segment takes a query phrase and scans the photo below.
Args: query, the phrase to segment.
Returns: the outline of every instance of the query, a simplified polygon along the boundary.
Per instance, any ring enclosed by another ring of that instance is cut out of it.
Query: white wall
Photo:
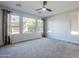
[[[0,45],[2,45],[3,44],[2,39],[2,11],[0,9]]]
[[[78,10],[74,10],[69,12],[70,11],[66,12],[52,16],[53,17],[48,18],[48,33],[47,31],[48,38],[53,38],[66,41],[70,42],[77,43],[79,44],[79,35],[72,35],[70,32],[70,20],[69,16],[70,14],[75,12],[79,12],[79,8]]]
[[[41,33],[26,33],[26,34],[14,35],[11,36],[12,42],[13,43],[23,41],[36,39],[43,37],[41,35]]]

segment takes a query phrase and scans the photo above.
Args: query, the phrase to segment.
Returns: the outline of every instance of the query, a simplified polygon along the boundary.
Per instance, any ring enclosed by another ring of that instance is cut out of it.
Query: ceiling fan
[[[52,12],[52,10],[48,8],[46,8],[47,2],[48,1],[43,1],[43,7],[38,9],[35,10],[37,11],[41,10],[44,11]]]

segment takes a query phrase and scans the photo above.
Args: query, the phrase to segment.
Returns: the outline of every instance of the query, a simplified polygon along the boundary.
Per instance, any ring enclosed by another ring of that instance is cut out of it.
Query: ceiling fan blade
[[[47,1],[43,1],[43,6],[44,8],[47,4]]]
[[[42,10],[42,8],[38,8],[40,9],[36,9],[35,11]]]
[[[53,10],[46,8],[47,11],[51,12]]]

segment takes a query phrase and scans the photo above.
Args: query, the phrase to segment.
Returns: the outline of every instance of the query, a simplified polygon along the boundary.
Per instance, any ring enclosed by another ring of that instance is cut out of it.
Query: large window
[[[23,17],[23,33],[31,32],[35,32],[36,31],[36,27],[35,29],[36,26],[36,22],[35,19],[34,19]]]
[[[11,14],[9,15],[8,28],[8,33],[12,35],[12,34],[16,34],[29,33],[33,33],[37,32],[42,33],[43,31],[43,21],[41,19],[37,19],[24,17],[21,16],[21,17],[17,15]]]
[[[10,24],[10,26],[11,34],[19,34],[19,16],[15,15],[11,15]]]
[[[31,18],[23,17],[23,33],[34,32],[42,32],[43,30],[43,24],[42,20],[33,19]]]

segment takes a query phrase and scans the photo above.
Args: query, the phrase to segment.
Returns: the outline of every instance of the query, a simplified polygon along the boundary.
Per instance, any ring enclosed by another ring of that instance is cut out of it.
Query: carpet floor
[[[41,38],[41,39],[34,40],[30,41],[22,42],[14,44],[8,45],[9,46],[0,47],[0,58],[74,58],[72,57],[77,58],[79,57],[79,45],[77,45],[73,44],[58,40],[54,39]]]

